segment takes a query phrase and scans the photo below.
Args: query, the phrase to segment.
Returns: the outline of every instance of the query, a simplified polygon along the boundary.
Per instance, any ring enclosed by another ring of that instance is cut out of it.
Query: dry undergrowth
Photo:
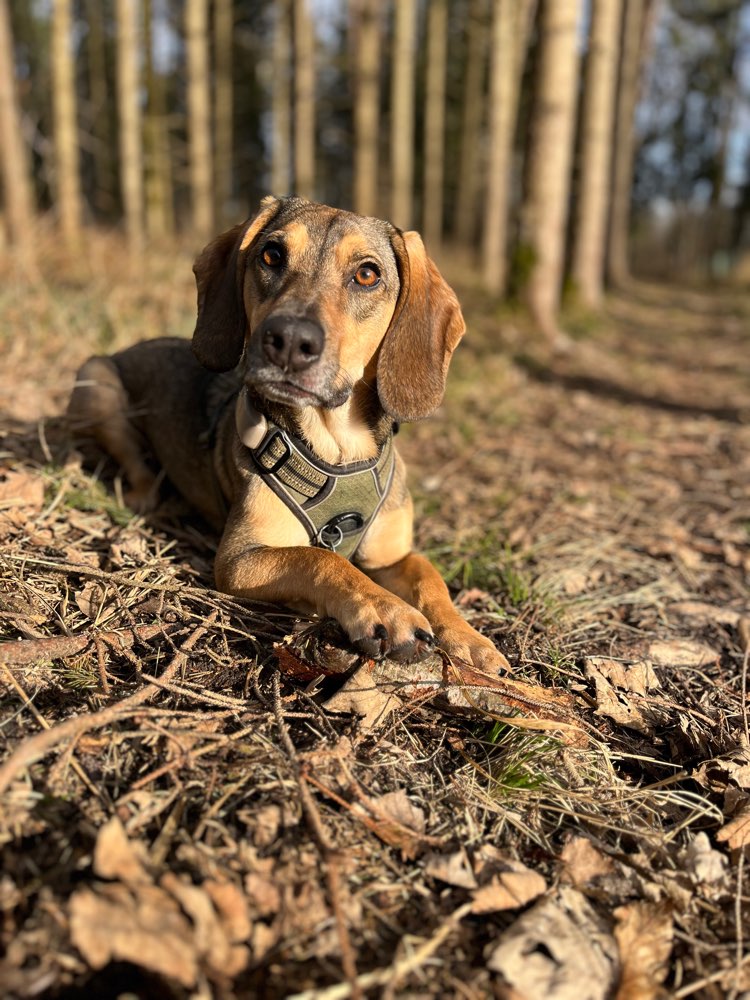
[[[472,336],[456,357],[449,400],[438,417],[401,435],[419,507],[419,544],[439,562],[467,616],[502,645],[515,667],[513,679],[492,681],[439,661],[413,671],[359,665],[329,626],[312,626],[277,608],[247,607],[210,589],[214,538],[173,501],[149,524],[122,509],[114,469],[84,471],[58,418],[76,365],[88,354],[168,331],[189,333],[193,301],[188,252],[144,261],[141,273],[128,273],[118,243],[100,236],[84,262],[44,261],[45,282],[27,288],[7,274],[0,297],[0,567],[0,794],[2,991],[4,996],[275,997],[287,996],[572,997],[735,997],[750,989],[747,927],[750,881],[743,866],[750,835],[750,746],[745,698],[750,642],[750,425],[748,300],[640,287],[611,301],[606,319],[572,322],[573,350],[551,359],[511,317],[498,317],[470,288],[463,296]]]

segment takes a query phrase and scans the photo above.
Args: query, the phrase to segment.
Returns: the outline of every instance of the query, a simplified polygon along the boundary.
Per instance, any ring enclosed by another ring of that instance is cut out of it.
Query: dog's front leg
[[[510,671],[510,666],[504,655],[498,651],[490,640],[480,634],[463,619],[453,606],[447,586],[437,570],[425,557],[412,552],[388,567],[368,571],[368,575],[375,583],[397,595],[420,611],[430,623],[440,646],[449,656],[458,658],[473,664],[476,668],[487,672]]]
[[[393,593],[384,590],[342,557],[328,550],[298,546],[279,547],[257,546],[240,548],[224,537],[217,556],[215,573],[218,587],[225,592],[252,600],[284,604],[297,610],[337,619],[356,648],[369,657],[377,658],[385,655],[402,662],[412,662],[422,659],[432,651],[435,640],[428,620],[422,613]]]

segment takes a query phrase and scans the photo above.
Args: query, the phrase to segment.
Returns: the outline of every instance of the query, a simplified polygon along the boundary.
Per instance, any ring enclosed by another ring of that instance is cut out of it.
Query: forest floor
[[[470,332],[455,358],[446,402],[436,417],[399,434],[416,498],[418,545],[439,564],[465,616],[504,649],[514,669],[510,678],[482,678],[455,662],[394,669],[356,661],[327,626],[303,622],[281,609],[248,606],[211,590],[215,537],[171,502],[148,523],[124,510],[115,470],[84,471],[60,418],[77,366],[87,355],[167,332],[190,334],[195,303],[189,254],[178,250],[129,266],[117,242],[98,236],[90,256],[71,265],[53,246],[35,285],[25,284],[4,264],[0,295],[0,700],[0,992],[5,997],[233,998],[346,996],[638,1000],[660,996],[714,998],[750,996],[750,745],[746,696],[750,650],[750,295],[636,284],[595,318],[569,314],[570,350],[553,356],[513,312],[500,312],[456,275]]]

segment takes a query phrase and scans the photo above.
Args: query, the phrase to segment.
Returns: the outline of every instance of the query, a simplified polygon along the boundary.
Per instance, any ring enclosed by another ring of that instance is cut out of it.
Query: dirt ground
[[[746,699],[750,634],[750,293],[636,285],[610,299],[602,316],[568,314],[569,350],[553,355],[513,311],[497,311],[459,270],[453,275],[471,331],[455,357],[447,400],[435,417],[398,435],[416,497],[418,545],[439,564],[464,614],[506,652],[515,672],[495,679],[438,659],[415,668],[358,661],[330,624],[305,622],[282,609],[248,606],[212,591],[211,564],[217,539],[173,498],[148,522],[123,509],[117,471],[103,463],[85,470],[60,418],[76,367],[86,356],[165,332],[190,334],[194,305],[190,251],[155,253],[132,265],[112,237],[96,236],[88,256],[72,265],[51,249],[32,285],[0,262],[0,845],[0,994],[9,998],[491,997],[574,1000],[750,997],[750,745]]]

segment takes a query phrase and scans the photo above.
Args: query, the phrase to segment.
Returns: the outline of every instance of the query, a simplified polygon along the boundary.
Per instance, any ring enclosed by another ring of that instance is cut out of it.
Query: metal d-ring
[[[318,534],[317,543],[319,546],[335,552],[343,541],[344,536],[341,528],[337,525],[325,525],[320,530]],[[331,540],[326,536],[334,534],[334,531],[338,537],[334,536],[336,540]]]

